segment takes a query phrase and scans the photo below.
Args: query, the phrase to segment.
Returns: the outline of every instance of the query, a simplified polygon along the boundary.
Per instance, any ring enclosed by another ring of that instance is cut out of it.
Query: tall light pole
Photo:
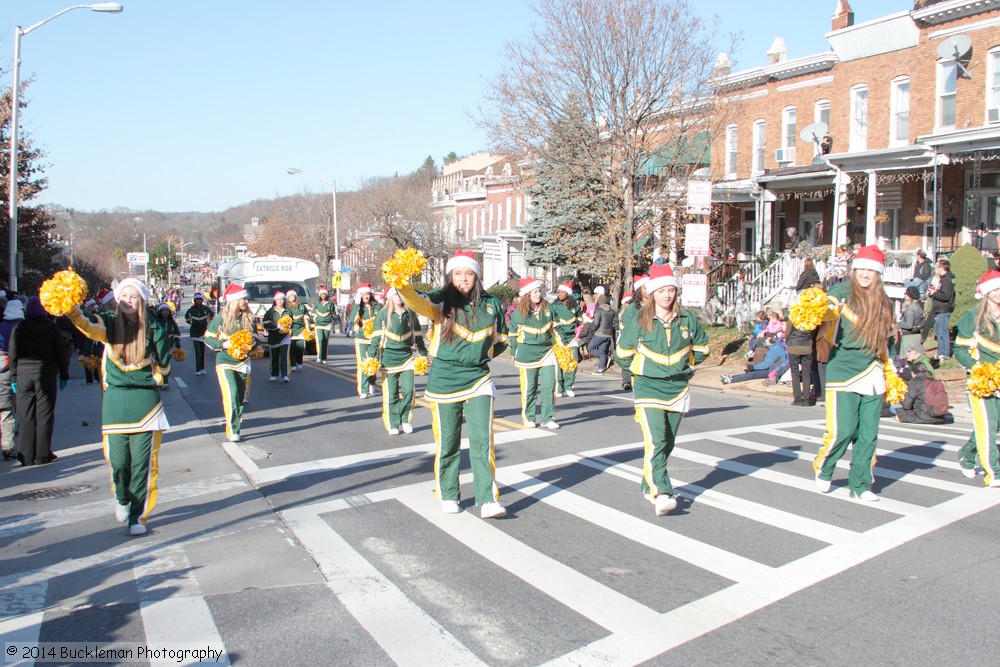
[[[287,168],[287,174],[294,175],[301,173],[311,174],[332,188],[332,225],[334,238],[333,241],[333,257],[338,273],[340,270],[339,245],[339,238],[337,216],[337,190],[336,181],[327,179],[313,171],[296,168]],[[328,226],[327,237],[327,244],[329,247],[329,228]]]
[[[122,4],[114,2],[103,2],[99,3],[75,5],[68,7],[45,19],[25,29],[16,25],[14,34],[13,81],[11,97],[10,163],[9,206],[9,289],[16,290],[18,285],[17,248],[17,205],[18,183],[18,156],[19,140],[18,136],[20,47],[22,37],[67,12],[77,9],[90,9],[97,12],[118,13],[123,11]]]
[[[147,286],[149,285],[149,271],[148,267],[149,261],[147,246],[147,234],[143,231],[143,253],[146,257],[144,267],[145,273],[145,277],[144,281]],[[156,236],[149,236],[148,239],[154,239]]]

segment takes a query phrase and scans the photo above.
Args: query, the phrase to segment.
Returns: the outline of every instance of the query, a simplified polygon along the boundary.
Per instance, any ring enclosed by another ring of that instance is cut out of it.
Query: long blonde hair
[[[997,327],[996,320],[989,315],[989,299],[984,295],[978,306],[975,319],[977,332],[978,330],[987,334],[988,338],[993,339],[996,337]]]
[[[644,301],[639,317],[640,324],[643,331],[651,332],[654,328],[654,321],[656,317],[656,309],[655,300],[651,293],[648,299]],[[670,309],[674,319],[680,314],[679,295],[679,290],[675,289],[675,297]]]
[[[147,357],[149,328],[148,321],[148,312],[144,301],[140,301],[139,306],[136,310],[136,318],[134,322],[128,319],[122,309],[122,303],[118,304],[117,314],[114,325],[112,340],[109,341],[108,350],[109,356],[122,366],[127,366],[141,363]]]
[[[239,325],[238,328],[247,330],[253,333],[256,331],[256,323],[254,318],[249,309],[243,310],[240,309],[240,300],[235,300],[225,304],[222,314],[222,318],[221,331],[226,334],[232,333],[234,325]]]
[[[886,293],[880,275],[876,272],[868,289],[861,288],[853,271],[850,281],[851,293],[846,305],[857,315],[857,321],[854,326],[855,334],[861,343],[864,350],[873,355],[880,355],[886,352],[889,333],[894,326],[893,307]]]

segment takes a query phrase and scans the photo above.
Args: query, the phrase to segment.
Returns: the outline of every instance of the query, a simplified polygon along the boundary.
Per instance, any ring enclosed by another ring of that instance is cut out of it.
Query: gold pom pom
[[[378,374],[381,365],[378,359],[371,357],[366,357],[361,364],[361,371],[364,375],[371,376]]]
[[[315,332],[311,329],[305,329],[303,332],[303,339],[308,342],[315,340],[316,337]]]
[[[262,359],[265,355],[265,350],[261,347],[257,347],[252,350],[250,355],[252,359],[257,360]]]
[[[71,268],[55,273],[52,278],[45,281],[40,288],[39,295],[42,305],[49,314],[56,316],[63,316],[68,314],[76,307],[84,302],[88,289],[85,281]]]
[[[422,252],[414,248],[397,249],[393,257],[385,261],[382,267],[383,277],[388,285],[397,289],[410,285],[410,278],[421,274],[427,266],[427,261]]]
[[[238,360],[245,360],[250,353],[253,347],[253,340],[250,332],[244,329],[240,329],[234,333],[229,337],[230,346],[228,350],[229,355]]]
[[[428,373],[430,366],[430,359],[425,356],[417,356],[414,362],[414,374],[420,376],[425,375]]]
[[[173,359],[178,362],[183,362],[186,358],[186,353],[184,349],[180,348],[173,349],[172,355]]]
[[[886,373],[886,390],[885,401],[890,405],[894,405],[902,403],[907,391],[907,383],[894,372]]]
[[[365,320],[363,327],[363,333],[366,339],[372,336],[374,329],[374,318],[370,318],[372,319]]]
[[[789,307],[789,319],[794,327],[802,331],[812,331],[819,327],[828,308],[828,299],[826,293],[820,288],[810,288],[802,291],[798,303]]]
[[[559,366],[564,372],[571,373],[577,369],[577,363],[574,352],[570,347],[564,345],[558,344],[554,346],[554,352]]]
[[[967,386],[971,394],[976,398],[986,398],[995,395],[1000,388],[1000,368],[997,364],[985,363],[978,363],[971,369],[967,382]]]
[[[291,331],[293,321],[291,317],[287,315],[282,315],[284,316],[279,317],[277,324],[279,333],[286,334]]]

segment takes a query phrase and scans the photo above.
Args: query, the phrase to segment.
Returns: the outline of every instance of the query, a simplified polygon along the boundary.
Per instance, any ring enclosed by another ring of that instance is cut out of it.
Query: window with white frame
[[[782,163],[795,163],[796,132],[796,107],[785,107],[782,112]]]
[[[738,127],[736,124],[727,126],[726,133],[725,171],[726,178],[736,178],[737,168],[738,142]]]
[[[868,100],[868,90],[866,85],[858,85],[851,88],[850,107],[850,126],[849,149],[852,152],[867,150]]]
[[[814,111],[814,123],[824,123],[829,129],[830,121],[830,101],[826,99],[822,99],[815,102]],[[818,142],[814,142],[813,149],[813,156],[819,155],[821,150]]]
[[[986,96],[987,123],[995,123],[1000,122],[1000,47],[987,53],[987,72],[986,83],[987,87]]]
[[[938,62],[937,80],[936,128],[941,129],[954,129],[956,124],[957,63],[954,61]]]
[[[891,81],[890,118],[890,145],[908,145],[909,136],[910,81],[908,77],[901,77]]]
[[[762,120],[756,120],[753,126],[753,172],[756,174],[763,173],[765,166],[766,152],[766,121]]]

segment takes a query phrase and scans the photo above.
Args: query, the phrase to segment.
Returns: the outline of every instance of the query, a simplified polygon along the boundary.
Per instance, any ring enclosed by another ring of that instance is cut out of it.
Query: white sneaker
[[[565,393],[566,396],[571,398],[575,397],[575,392],[571,390],[567,390]]]
[[[388,435],[394,436],[395,435],[399,435],[400,431],[396,428],[390,428],[388,431]]]
[[[277,379],[277,377],[275,376],[269,376],[269,381],[271,382],[275,382]]]
[[[130,505],[128,504],[121,505],[116,502],[115,513],[115,518],[118,523],[125,523],[129,517]]]
[[[304,369],[304,365],[303,364],[299,364],[297,367],[297,369],[301,371],[302,370]]]
[[[991,481],[988,486],[990,488],[1000,488],[1000,479],[994,477]]]
[[[964,476],[969,479],[974,479],[977,475],[976,469],[974,468],[962,468],[961,471]]]
[[[550,421],[543,424],[542,425],[543,427],[547,429],[554,430],[560,428],[559,424],[555,422],[550,420]]]
[[[367,399],[368,395],[366,394],[360,394],[359,396],[359,400],[363,400]]]
[[[299,371],[299,366],[297,365],[292,365],[291,370],[292,372],[296,372]]]
[[[147,534],[147,529],[145,525],[138,523],[129,526],[129,534],[132,536],[141,536]]]
[[[240,442],[241,438],[240,434],[236,433],[230,435],[228,439],[231,442]]]
[[[527,421],[523,422],[524,429],[525,428],[531,429],[536,428],[537,424],[534,422],[530,422]]]
[[[413,428],[411,424],[409,423],[404,423],[402,424],[401,425],[401,429],[403,433],[410,434],[413,432]]]
[[[677,507],[677,502],[676,497],[662,494],[655,498],[654,503],[656,516],[664,516]]]
[[[556,398],[560,398],[564,396],[563,392],[556,392],[555,395]]]
[[[856,495],[852,493],[852,497],[860,501],[869,503],[874,502],[879,502],[879,497],[875,493],[870,490],[866,490]]]
[[[817,475],[815,478],[815,483],[818,490],[822,493],[829,493],[831,489],[832,485],[832,480],[823,480]]]
[[[441,500],[441,508],[444,514],[457,514],[461,512],[461,509],[458,501],[452,500]]]
[[[283,383],[289,383],[290,381],[289,375],[288,377],[287,375],[283,377]]]
[[[375,391],[374,387],[370,387],[368,391],[368,396],[375,396]]]
[[[500,502],[490,502],[482,505],[481,510],[481,518],[500,518],[506,516],[507,512],[506,510]]]

